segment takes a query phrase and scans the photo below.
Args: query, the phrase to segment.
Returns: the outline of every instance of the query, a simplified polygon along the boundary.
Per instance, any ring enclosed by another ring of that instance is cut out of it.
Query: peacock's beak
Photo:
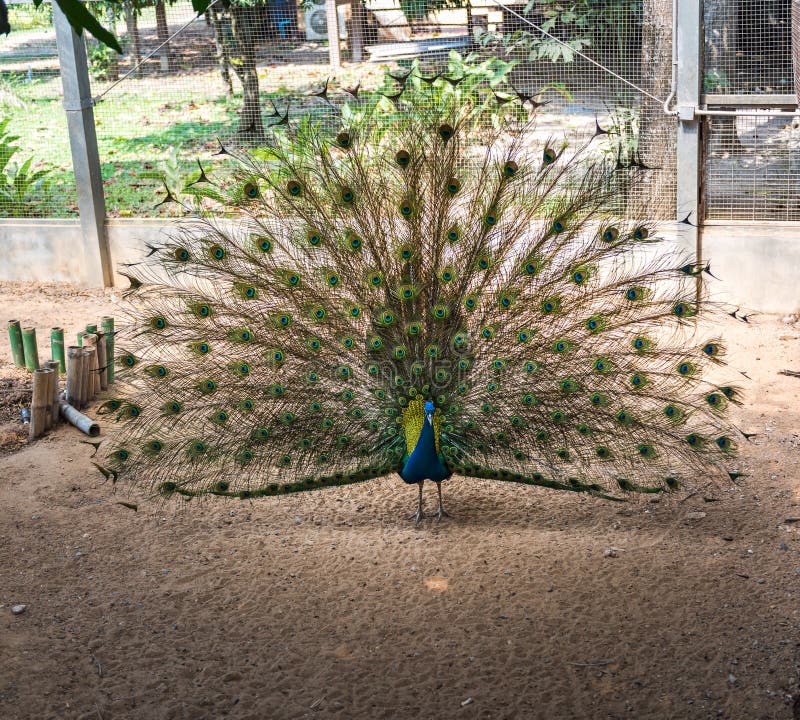
[[[431,413],[427,413],[426,416],[427,420],[431,425],[432,427],[433,421],[433,414]]]

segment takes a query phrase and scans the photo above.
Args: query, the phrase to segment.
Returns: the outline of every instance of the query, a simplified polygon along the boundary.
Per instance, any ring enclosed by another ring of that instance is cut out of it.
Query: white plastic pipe
[[[61,415],[70,423],[86,434],[92,437],[98,436],[100,432],[100,428],[97,423],[87,416],[81,413],[69,404],[62,400],[59,405]]]

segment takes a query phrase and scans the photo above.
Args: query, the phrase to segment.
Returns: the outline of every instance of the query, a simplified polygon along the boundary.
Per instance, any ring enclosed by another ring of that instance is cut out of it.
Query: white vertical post
[[[326,15],[329,49],[329,62],[332,69],[337,71],[341,66],[341,59],[339,41],[338,14],[337,11],[336,0],[326,0]]]
[[[700,236],[697,227],[702,223],[700,195],[702,166],[701,119],[694,111],[699,107],[702,78],[702,53],[703,45],[702,0],[674,0],[677,4],[677,25],[676,36],[673,40],[677,45],[677,75],[676,104],[678,112],[677,149],[677,220],[688,218],[691,224],[678,224],[678,239],[685,247],[696,249],[698,262],[701,258]]]
[[[84,279],[88,285],[100,287],[113,285],[109,251],[105,228],[105,203],[93,111],[94,102],[91,95],[86,48],[83,37],[76,34],[56,2],[52,7],[64,96],[63,103],[66,112],[82,234]]]

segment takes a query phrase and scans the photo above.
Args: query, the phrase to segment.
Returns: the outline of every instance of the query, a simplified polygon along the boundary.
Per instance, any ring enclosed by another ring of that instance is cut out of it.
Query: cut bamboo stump
[[[41,370],[37,369],[33,371],[33,393],[31,407],[31,417],[29,427],[29,440],[34,440],[45,432],[47,412],[51,401],[48,393],[49,387],[48,376],[53,374],[51,370]]]
[[[114,378],[114,318],[109,316],[101,317],[101,326],[102,330],[105,335],[107,372],[107,380],[108,384],[114,384]]]
[[[91,365],[91,358],[94,353],[94,349],[84,347],[82,350],[82,371],[81,394],[81,408],[85,407],[88,403],[92,396],[93,390],[93,386],[91,382],[91,375],[90,371]]]
[[[16,367],[25,367],[24,351],[20,323],[18,320],[8,320],[8,331],[13,361]]]
[[[97,338],[97,342],[96,346],[98,359],[99,369],[98,375],[99,377],[101,390],[106,390],[108,386],[107,373],[107,349],[105,337],[103,332],[98,331],[96,334]]]
[[[93,333],[89,333],[83,336],[83,344],[86,349],[90,351],[89,358],[89,365],[90,385],[91,389],[88,400],[93,399],[101,391],[100,381],[98,355],[97,351],[98,339],[97,335]]]
[[[54,373],[52,369],[47,366],[47,363],[44,363],[41,368],[46,374],[45,378],[46,386],[47,407],[45,413],[45,423],[44,427],[45,431],[51,429],[54,424],[53,413],[52,398],[54,383]]]
[[[22,339],[24,351],[26,368],[32,373],[39,368],[39,364],[38,351],[35,328],[29,327],[21,328]]]
[[[51,426],[57,425],[60,417],[59,408],[59,404],[60,400],[59,395],[59,375],[60,363],[55,360],[50,360],[45,364],[47,368],[53,370],[51,412],[51,417],[52,421]]]
[[[66,392],[67,402],[74,407],[81,407],[82,383],[83,361],[83,348],[76,346],[69,346],[67,349],[67,383]]]
[[[55,327],[51,329],[50,335],[51,341],[51,356],[53,360],[58,362],[59,366],[58,370],[60,374],[66,373],[65,356],[64,333],[63,328]]]
[[[98,424],[90,418],[80,412],[67,402],[61,401],[59,406],[61,415],[69,422],[86,434],[92,437],[96,437],[101,432]]]

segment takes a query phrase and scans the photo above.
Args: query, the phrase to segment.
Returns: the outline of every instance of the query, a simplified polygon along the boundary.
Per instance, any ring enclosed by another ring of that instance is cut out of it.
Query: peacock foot
[[[410,520],[414,520],[416,526],[426,517],[421,507],[416,510],[416,512],[411,514],[406,519]]]

